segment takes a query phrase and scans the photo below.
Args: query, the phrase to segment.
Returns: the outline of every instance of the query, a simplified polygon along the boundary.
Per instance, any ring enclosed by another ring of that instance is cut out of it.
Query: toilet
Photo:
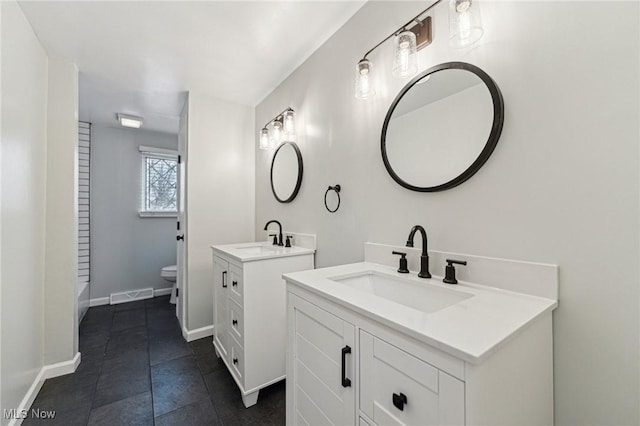
[[[170,303],[176,304],[176,287],[177,265],[169,265],[171,266],[166,266],[161,269],[161,277],[167,281],[173,283],[171,292]]]

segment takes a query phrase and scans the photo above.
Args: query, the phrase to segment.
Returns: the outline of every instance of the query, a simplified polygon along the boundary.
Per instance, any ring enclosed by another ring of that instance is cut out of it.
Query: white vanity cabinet
[[[287,425],[461,425],[465,423],[464,399],[464,382],[374,335],[376,331],[375,327],[360,328],[340,317],[340,309],[325,310],[312,302],[319,302],[312,297],[308,301],[290,292],[288,298],[289,332],[287,398]]]
[[[240,389],[245,407],[249,407],[257,403],[259,390],[285,378],[286,326],[286,294],[285,283],[282,277],[282,273],[314,269],[314,250],[298,248],[272,248],[265,246],[264,250],[241,250],[243,245],[213,246],[214,324],[214,346],[217,354],[224,362],[231,373]]]
[[[512,336],[496,345],[489,353],[476,358],[428,343],[405,332],[389,321],[385,311],[392,306],[351,290],[344,290],[344,300],[340,299],[340,288],[319,278],[321,270],[286,275],[287,285],[288,344],[287,355],[287,425],[358,425],[362,426],[403,425],[553,425],[553,383],[551,310],[547,309]],[[437,316],[417,315],[413,318],[420,324],[435,321],[437,328],[448,328]],[[330,276],[347,271],[346,267],[325,268]],[[499,314],[494,313],[495,325],[500,326]],[[372,309],[368,312],[362,309],[370,301]],[[474,298],[490,297],[476,293]],[[512,297],[508,294],[496,297]]]
[[[289,294],[288,311],[288,373],[287,388],[287,424],[312,425],[342,425],[353,424],[356,410],[355,399],[355,365],[356,331],[352,324],[294,295]]]

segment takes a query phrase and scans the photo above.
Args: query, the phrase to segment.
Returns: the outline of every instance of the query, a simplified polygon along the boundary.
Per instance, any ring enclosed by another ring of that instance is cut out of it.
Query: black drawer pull
[[[232,320],[232,324],[235,325],[237,325],[238,321],[239,320],[234,320],[236,319]]]
[[[346,356],[347,354],[351,354],[351,349],[348,345],[343,348],[342,349],[342,370],[341,374],[342,384],[343,387],[351,387],[351,381],[350,379],[346,377]]]
[[[227,288],[226,275],[227,277],[227,271],[223,271],[222,274],[222,286],[223,288]]]
[[[407,396],[402,393],[399,394],[393,393],[393,398],[392,398],[394,406],[401,411],[403,411],[405,403],[406,405],[407,403]]]
[[[236,281],[232,281],[232,286],[236,287],[238,284],[238,282]]]
[[[233,358],[233,364],[237,364],[238,362],[238,358]]]

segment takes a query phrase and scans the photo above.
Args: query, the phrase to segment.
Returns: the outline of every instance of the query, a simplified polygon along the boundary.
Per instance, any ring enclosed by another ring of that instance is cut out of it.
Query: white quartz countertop
[[[444,284],[441,276],[430,279],[419,278],[416,273],[400,274],[393,267],[365,262],[284,274],[285,281],[322,296],[336,303],[377,321],[409,336],[473,364],[480,363],[501,345],[541,315],[554,309],[558,305],[556,300],[533,296],[460,281],[457,285]],[[364,272],[378,272],[385,275],[413,281],[416,285],[433,286],[472,296],[436,312],[427,313],[332,280],[331,278],[359,274]]]
[[[316,253],[314,249],[295,246],[291,247],[277,246],[270,243],[262,242],[253,242],[249,243],[244,243],[221,245],[215,245],[211,246],[214,252],[241,262],[257,261],[266,259],[302,255],[311,254]]]

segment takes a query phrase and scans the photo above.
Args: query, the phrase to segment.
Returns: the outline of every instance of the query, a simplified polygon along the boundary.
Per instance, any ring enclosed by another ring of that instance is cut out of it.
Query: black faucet
[[[426,231],[422,226],[416,225],[411,229],[406,245],[408,247],[414,247],[414,238],[416,231],[420,231],[422,238],[422,249],[420,267],[420,271],[418,276],[422,278],[431,278],[431,275],[429,271],[429,260],[427,248],[428,244]]]
[[[271,220],[266,223],[264,230],[266,231],[268,227],[271,223],[275,223],[277,224],[279,228],[279,232],[277,240],[274,236],[274,240],[273,245],[283,246],[283,241],[282,226],[279,221],[275,220]]]

